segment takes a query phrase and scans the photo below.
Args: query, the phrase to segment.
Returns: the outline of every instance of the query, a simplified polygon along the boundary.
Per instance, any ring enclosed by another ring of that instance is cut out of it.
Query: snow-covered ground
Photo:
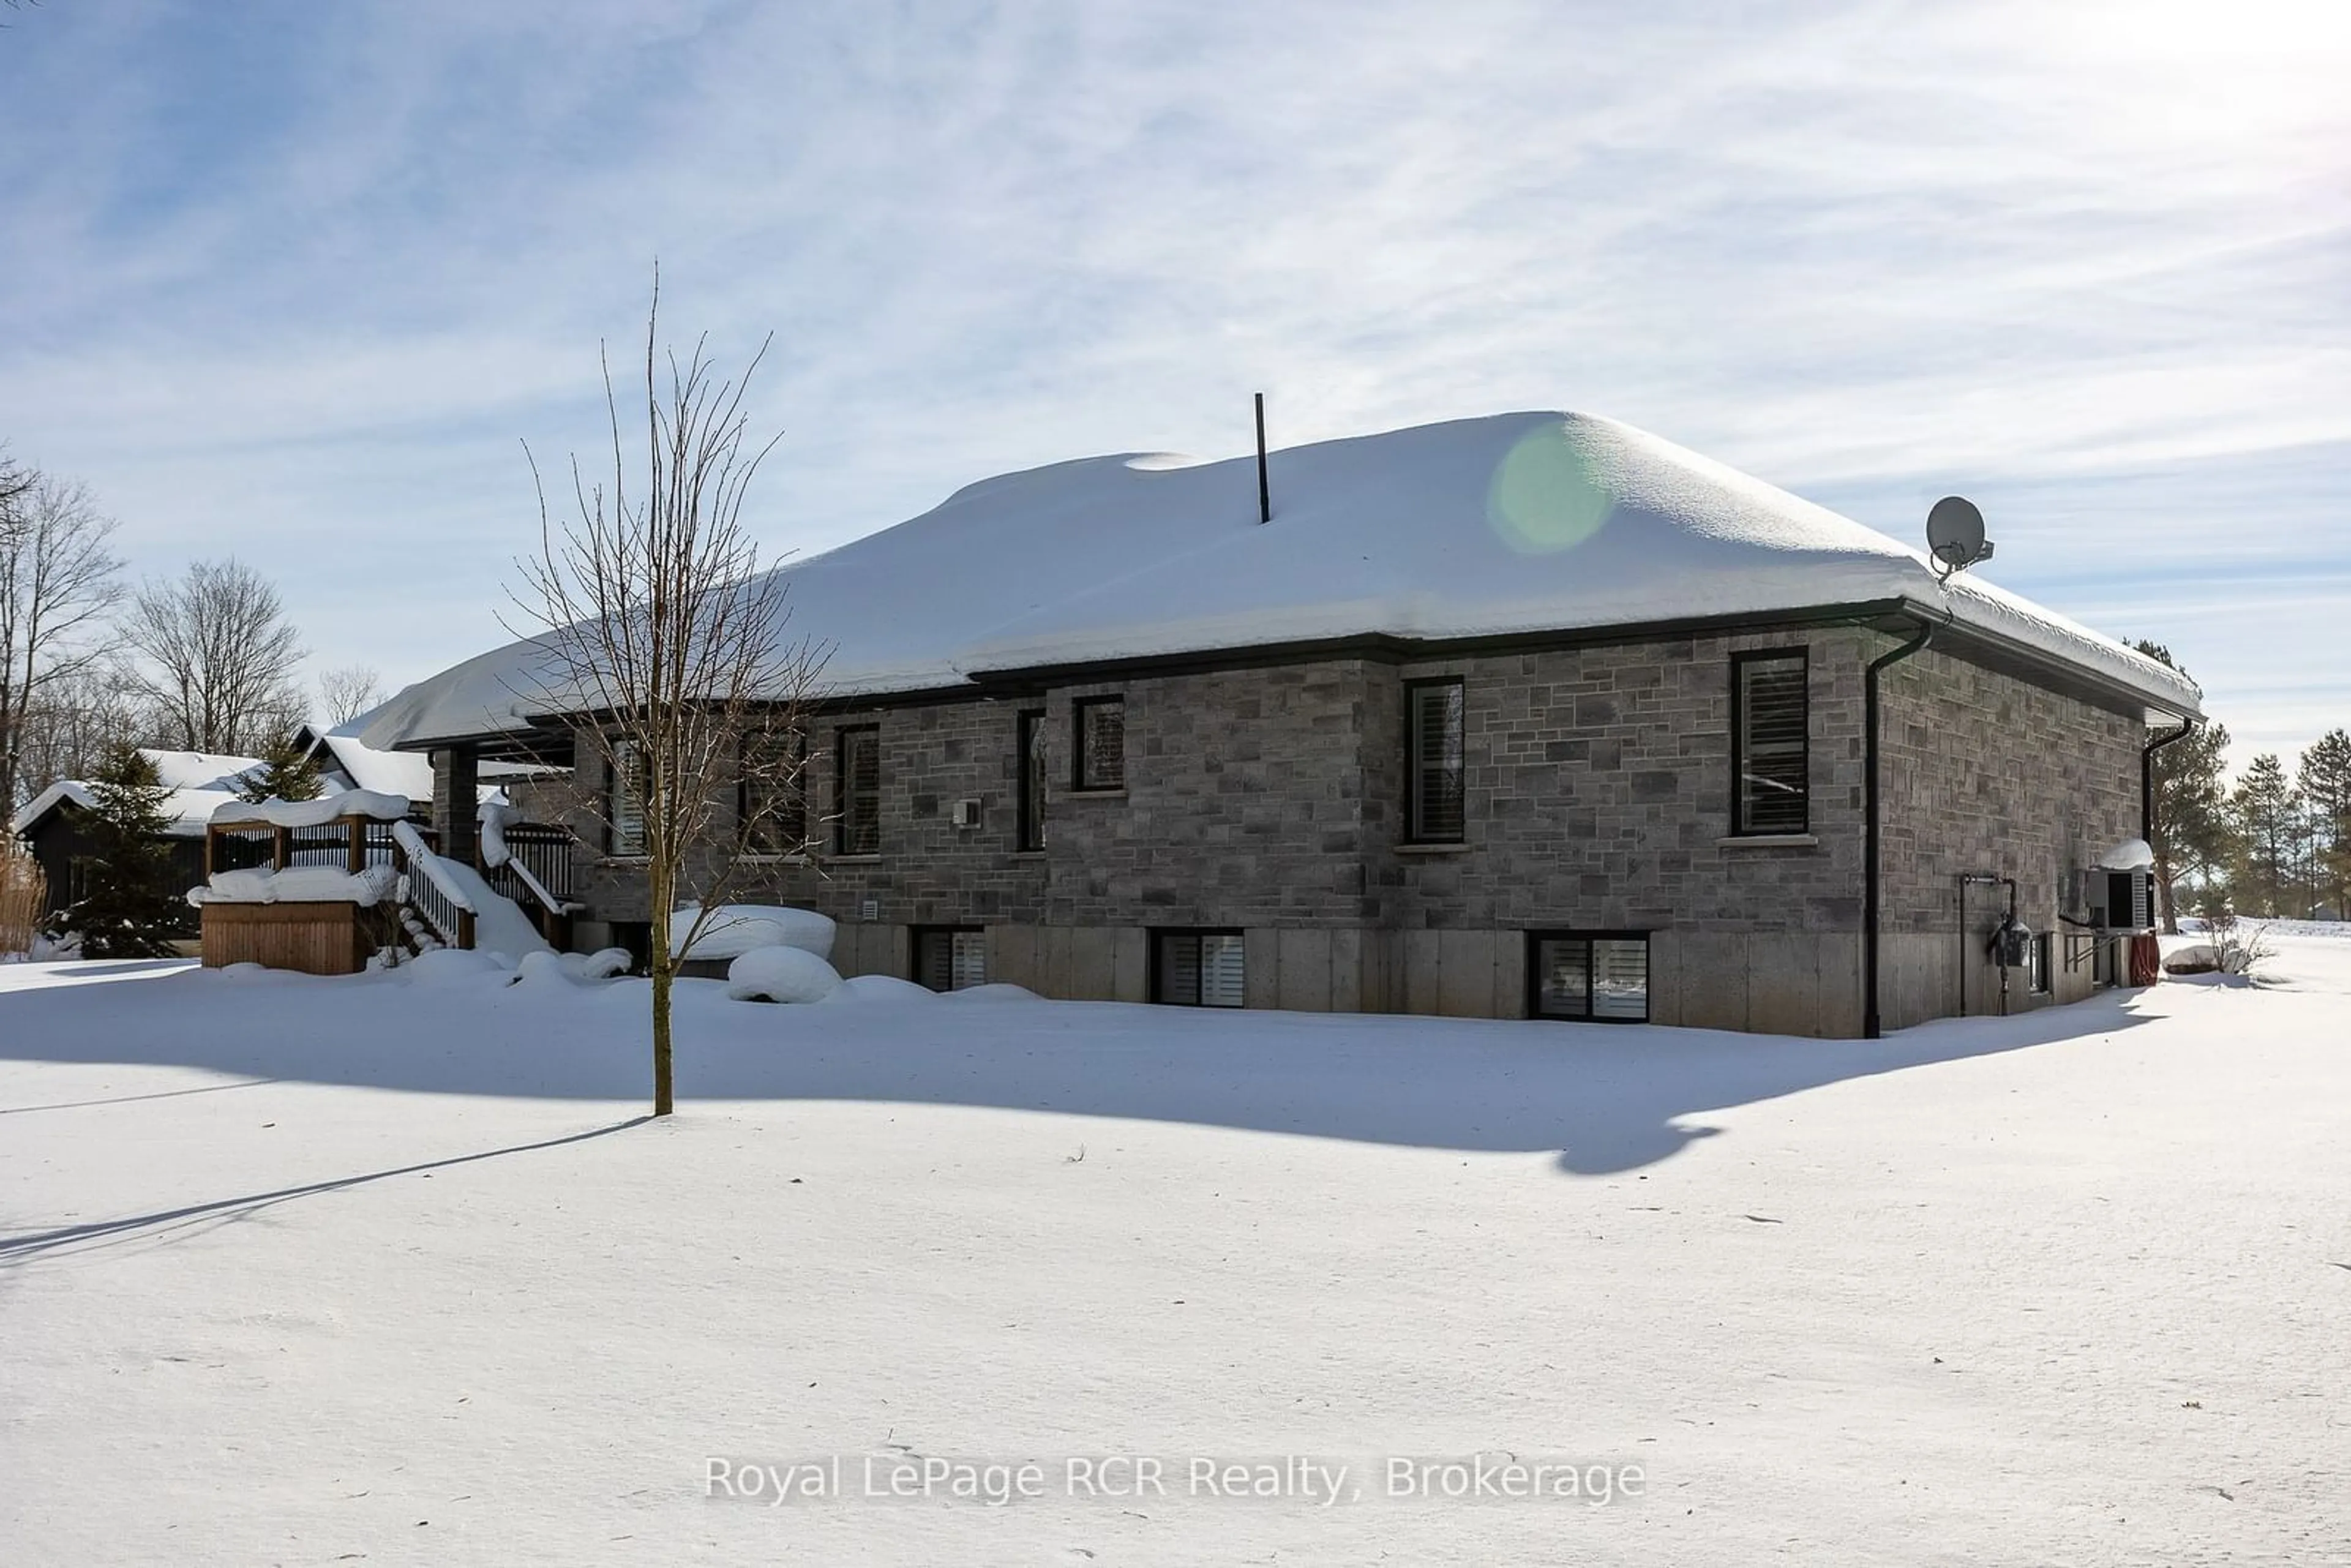
[[[1199,1011],[961,998],[782,1008],[726,1001],[716,982],[683,988],[679,1116],[643,1123],[642,982],[580,986],[545,964],[517,986],[450,961],[393,975],[318,981],[120,962],[0,968],[0,1561],[12,1564],[1803,1563],[2308,1563],[2351,1561],[2351,940],[2284,932],[2266,985],[2181,982],[2028,1018],[1942,1022],[1870,1045],[1637,1029]],[[1616,1502],[1387,1497],[1387,1460],[1479,1455],[1604,1468]],[[1008,1503],[864,1498],[866,1458],[918,1488],[925,1460],[1035,1461],[1038,1495]],[[707,1496],[711,1470],[833,1458],[848,1497],[768,1506]],[[1300,1467],[1264,1472],[1314,1496],[1253,1500],[1196,1492],[1190,1461],[1281,1462],[1350,1466],[1334,1507]],[[1069,1458],[1157,1457],[1167,1495],[1072,1496]]]

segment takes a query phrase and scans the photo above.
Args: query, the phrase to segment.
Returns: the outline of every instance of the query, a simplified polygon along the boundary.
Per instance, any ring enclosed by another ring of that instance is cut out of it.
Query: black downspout
[[[1865,849],[1864,970],[1865,1008],[1864,1038],[1873,1040],[1882,1037],[1879,995],[1881,789],[1880,785],[1880,674],[1884,669],[1919,652],[1930,642],[1932,624],[1921,622],[1916,637],[1868,664],[1865,677]]]
[[[2185,720],[2179,729],[2149,741],[2142,747],[2142,828],[2141,838],[2151,846],[2154,835],[2155,804],[2154,754],[2164,747],[2184,739],[2195,730],[2194,720]]]
[[[2141,785],[2142,805],[2141,839],[2152,852],[2155,836],[2156,794],[2154,769],[2154,754],[2162,748],[2188,737],[2196,727],[2194,719],[2184,719],[2179,730],[2150,739],[2142,748],[2142,775]],[[2170,889],[2165,885],[2160,891],[2169,910]],[[2158,915],[2158,924],[2163,925],[2162,916]],[[2164,929],[2171,929],[2170,925],[2163,925]]]

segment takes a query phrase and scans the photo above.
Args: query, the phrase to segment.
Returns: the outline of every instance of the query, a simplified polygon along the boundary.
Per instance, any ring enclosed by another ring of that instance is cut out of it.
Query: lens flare
[[[1486,499],[1489,527],[1512,549],[1523,555],[1557,554],[1583,545],[1605,526],[1614,507],[1614,497],[1562,425],[1550,425],[1522,435],[1497,466]]]

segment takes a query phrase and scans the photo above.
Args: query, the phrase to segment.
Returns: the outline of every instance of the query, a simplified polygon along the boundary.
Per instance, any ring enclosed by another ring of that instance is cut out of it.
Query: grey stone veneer
[[[836,960],[845,972],[910,973],[912,927],[950,924],[987,929],[991,975],[1061,997],[1144,998],[1151,927],[1236,927],[1246,933],[1249,1005],[1515,1017],[1525,1014],[1525,932],[1541,928],[1650,931],[1652,1021],[1803,1034],[1854,1035],[1861,1029],[1864,665],[1895,639],[1846,627],[1544,650],[1405,664],[1353,657],[1053,687],[1032,698],[964,696],[831,715],[815,726],[809,783],[816,856],[747,865],[735,897],[816,907],[843,923]],[[1958,1009],[1957,874],[1977,870],[2021,877],[2028,923],[2050,929],[2064,869],[2135,833],[2140,721],[1933,651],[1886,676],[1886,1017],[1889,1028]],[[1730,654],[1746,649],[1802,647],[1809,658],[1811,824],[1801,841],[1730,840]],[[1430,850],[1403,845],[1405,681],[1458,674],[1466,685],[1468,824],[1463,844]],[[883,849],[870,859],[831,854],[834,730],[852,722],[880,727]],[[1127,788],[1102,795],[1070,789],[1071,701],[1111,693],[1125,698]],[[1044,711],[1050,758],[1046,849],[1015,850],[1017,715]],[[580,870],[594,921],[643,920],[643,886],[630,864],[589,853]],[[1970,903],[1971,1007],[1991,1006],[1999,988],[1979,948],[1999,899],[1980,891]],[[2061,999],[2087,989],[2084,972],[2058,977]],[[953,824],[961,800],[980,801],[977,826]],[[2021,970],[2011,975],[2013,1006],[2030,1005]],[[592,844],[601,831],[584,813],[575,823]],[[589,760],[579,784],[601,789]]]

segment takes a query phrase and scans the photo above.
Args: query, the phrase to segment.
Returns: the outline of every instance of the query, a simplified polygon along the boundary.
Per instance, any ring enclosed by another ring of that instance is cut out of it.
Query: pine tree
[[[314,800],[323,793],[324,784],[315,758],[298,746],[291,731],[280,731],[262,752],[263,767],[246,775],[240,793],[244,800],[257,803],[272,800],[293,801]]]
[[[2151,844],[2155,858],[2154,876],[2160,894],[2166,931],[2177,935],[2178,884],[2191,879],[2206,887],[2233,862],[2235,847],[2225,779],[2225,758],[2231,737],[2224,725],[2209,723],[2154,753],[2155,811]],[[2137,651],[2185,674],[2165,646],[2143,640],[2134,644]]]
[[[60,913],[58,925],[79,937],[82,954],[92,958],[172,956],[172,932],[186,922],[185,890],[176,886],[167,836],[172,821],[165,809],[169,795],[152,759],[127,745],[116,745],[88,783],[93,806],[81,823],[91,846],[84,895]]]
[[[2229,810],[2236,831],[2241,892],[2257,913],[2273,915],[2287,913],[2285,894],[2294,881],[2295,829],[2302,804],[2277,755],[2263,752],[2248,766],[2230,797]]]
[[[2297,782],[2311,812],[2316,835],[2314,858],[2322,897],[2334,904],[2339,917],[2351,921],[2351,733],[2338,727],[2304,751],[2299,761]]]

